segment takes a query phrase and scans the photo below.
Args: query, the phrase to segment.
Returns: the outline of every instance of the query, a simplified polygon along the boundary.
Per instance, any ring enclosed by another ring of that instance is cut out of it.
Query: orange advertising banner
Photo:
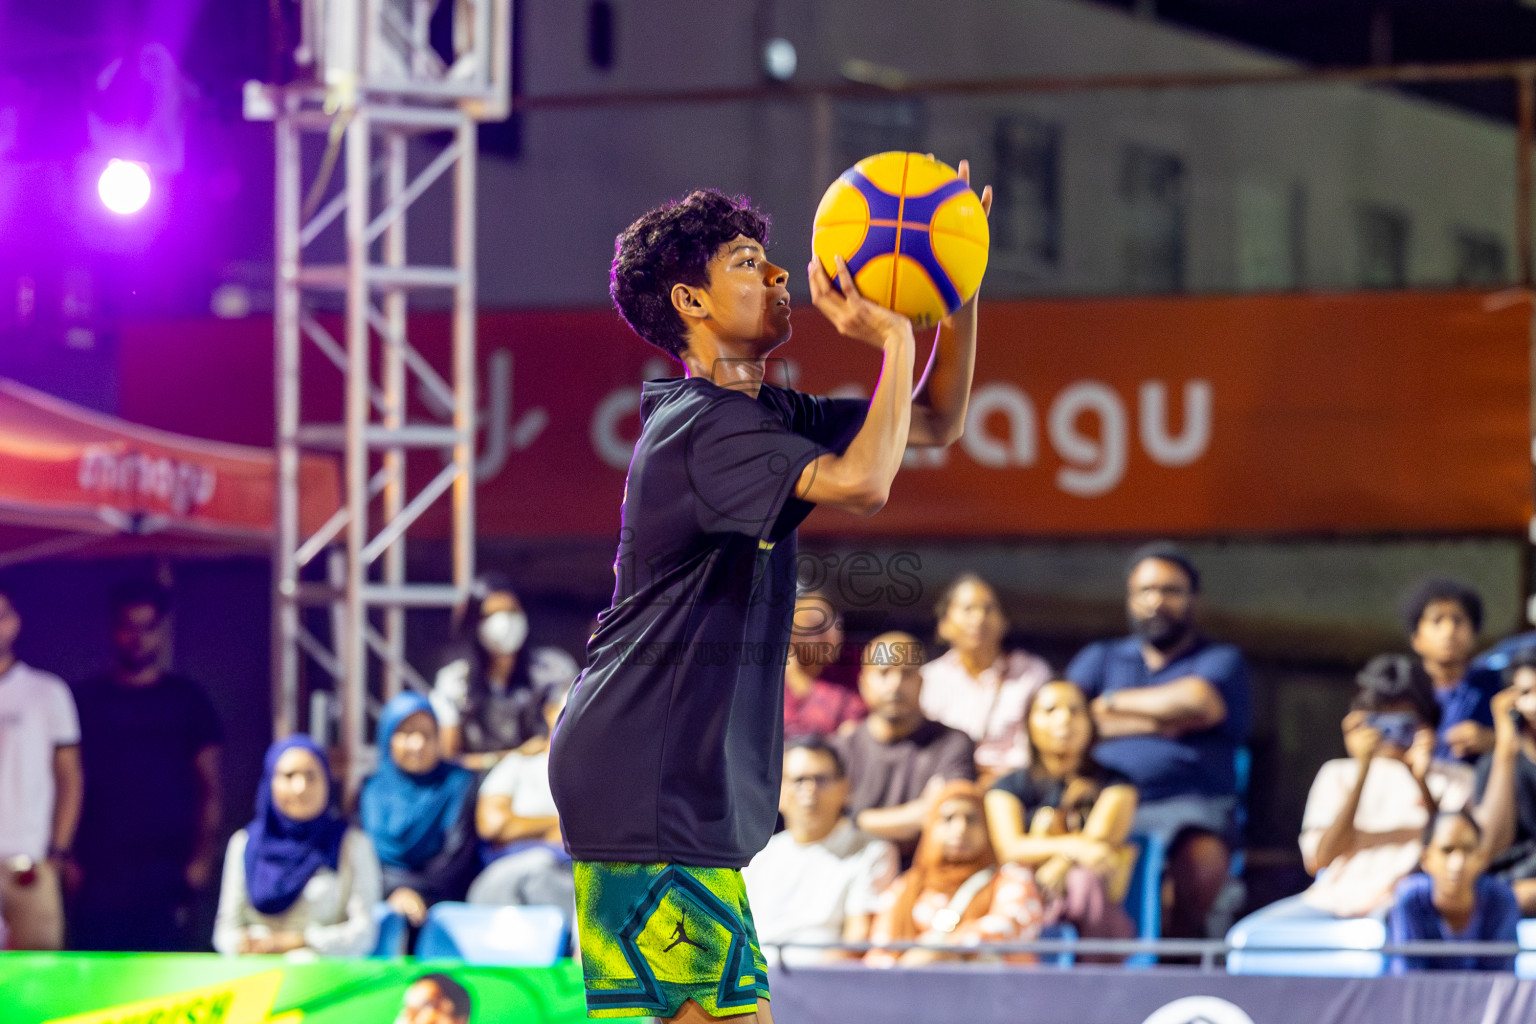
[[[820,509],[806,523],[806,532],[863,536],[1042,537],[1128,535],[1510,532],[1523,530],[1531,508],[1529,343],[1532,306],[1525,291],[983,302],[976,378],[964,438],[945,452],[911,453],[884,510],[868,520]],[[486,312],[480,318],[479,526],[484,537],[614,534],[643,378],[673,374],[676,366],[636,339],[611,310]],[[271,321],[205,322],[137,326],[123,338],[121,399],[124,416],[183,432],[259,444],[271,437]],[[879,374],[879,353],[837,336],[814,308],[795,311],[795,336],[775,356],[769,377],[815,393],[868,394]],[[425,314],[412,321],[413,342],[440,366],[447,341],[447,318]],[[312,377],[310,416],[339,416],[340,377]],[[238,395],[198,387],[203,375],[244,381]]]

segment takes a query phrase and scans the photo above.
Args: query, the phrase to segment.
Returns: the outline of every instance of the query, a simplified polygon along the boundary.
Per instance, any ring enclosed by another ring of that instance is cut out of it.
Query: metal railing
[[[995,958],[1025,953],[1049,958],[1067,953],[1081,956],[1193,960],[1198,958],[1198,970],[1214,973],[1232,952],[1251,954],[1323,954],[1332,953],[1377,954],[1387,957],[1512,957],[1525,952],[1534,952],[1511,942],[1459,941],[1422,941],[1376,946],[1329,946],[1286,944],[1257,946],[1235,945],[1223,939],[1116,939],[1058,938],[967,946],[938,946],[926,943],[820,943],[798,942],[762,943],[764,951],[773,950],[780,971],[854,964],[854,957],[876,950],[897,953],[915,949],[932,950],[977,959],[946,961],[960,965],[991,966]],[[799,957],[784,958],[784,950],[817,951],[827,956],[826,963],[811,964]],[[1033,967],[1054,967],[1048,961]]]

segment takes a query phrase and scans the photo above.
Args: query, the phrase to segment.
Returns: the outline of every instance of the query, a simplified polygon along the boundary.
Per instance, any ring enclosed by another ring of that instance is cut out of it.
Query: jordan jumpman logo
[[[705,950],[704,946],[688,937],[686,930],[686,917],[681,917],[671,936],[672,942],[662,951],[669,952],[679,944],[687,944],[701,950]]]

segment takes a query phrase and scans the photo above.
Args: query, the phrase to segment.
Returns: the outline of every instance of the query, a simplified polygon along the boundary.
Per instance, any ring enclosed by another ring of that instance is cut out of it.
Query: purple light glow
[[[114,158],[109,161],[98,181],[98,193],[105,206],[114,213],[126,216],[139,212],[148,202],[151,191],[151,181],[146,167],[140,163]]]

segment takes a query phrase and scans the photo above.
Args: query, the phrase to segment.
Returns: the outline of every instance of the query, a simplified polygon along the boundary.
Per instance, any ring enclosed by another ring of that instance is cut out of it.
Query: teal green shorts
[[[689,867],[676,865],[578,861],[574,865],[578,931],[589,1017],[674,1016],[690,998],[712,1016],[732,1016],[756,1012],[758,998],[768,999],[767,975],[740,872],[734,869]]]

